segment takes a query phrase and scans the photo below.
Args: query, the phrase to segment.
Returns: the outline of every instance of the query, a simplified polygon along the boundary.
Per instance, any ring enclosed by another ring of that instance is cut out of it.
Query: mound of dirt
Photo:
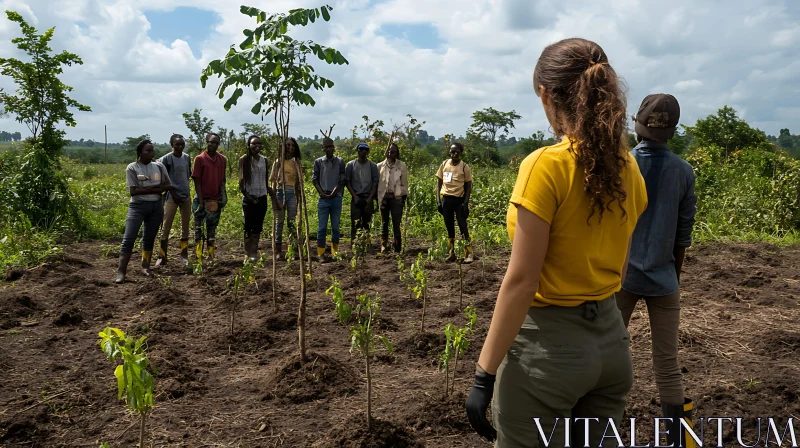
[[[74,288],[82,286],[87,284],[87,279],[82,276],[78,275],[72,275],[65,278],[61,277],[55,278],[47,282],[47,286],[54,287],[59,287]]]
[[[73,307],[59,315],[59,317],[54,320],[53,324],[56,326],[76,326],[80,325],[83,321],[83,315],[80,309]]]
[[[308,361],[304,363],[299,354],[294,355],[283,361],[277,371],[267,382],[267,391],[263,399],[267,400],[276,399],[291,403],[302,403],[314,400],[355,393],[361,381],[351,368],[335,359],[321,354],[307,352]]]
[[[800,332],[783,329],[775,329],[755,335],[752,339],[752,345],[755,352],[773,359],[777,359],[789,357],[795,357],[800,355]]]
[[[0,442],[17,443],[29,444],[33,441],[46,439],[50,431],[43,427],[49,422],[48,407],[43,405],[24,413],[15,415],[4,421],[0,421],[0,435]]]
[[[397,350],[405,353],[411,356],[423,358],[431,355],[438,356],[439,353],[444,350],[444,346],[446,342],[446,338],[444,334],[434,333],[419,333],[400,342],[397,346]]]
[[[5,281],[10,282],[16,281],[24,276],[25,272],[22,268],[8,268],[5,273]]]
[[[170,392],[177,390],[201,392],[207,389],[204,383],[204,376],[199,368],[194,367],[186,356],[182,354],[175,349],[170,347],[164,348],[158,347],[152,350],[149,357],[152,363],[153,369],[151,372],[158,382],[168,379],[174,380],[179,386],[172,385]]]
[[[359,448],[363,447],[378,448],[421,448],[425,446],[403,427],[390,422],[373,417],[371,430],[368,430],[367,420],[365,415],[360,414],[350,417],[342,423],[332,428],[324,438],[311,446],[321,448]]]
[[[273,343],[273,339],[268,329],[261,326],[257,326],[253,328],[244,328],[235,324],[233,336],[230,333],[228,325],[225,331],[219,337],[218,342],[218,346],[226,352],[230,346],[231,350],[237,352],[247,352],[252,353],[267,349]]]
[[[264,324],[269,331],[276,331],[293,330],[297,328],[297,314],[289,312],[284,312],[282,313],[274,314],[269,316],[265,319]]]
[[[28,316],[42,309],[29,295],[21,295],[4,300],[0,300],[0,330],[4,330],[14,328],[20,325],[20,319]]]
[[[466,413],[465,404],[467,397],[463,392],[457,392],[444,397],[440,395],[432,397],[427,395],[415,405],[409,407],[402,416],[403,422],[416,430],[424,430],[428,428],[436,428],[450,431],[454,430],[466,432],[472,432]]]
[[[148,308],[154,308],[162,306],[183,305],[187,303],[181,294],[180,296],[173,288],[166,288],[158,281],[154,281],[143,282],[135,291],[135,294],[146,298],[145,305]]]
[[[144,325],[147,327],[148,331],[156,331],[165,334],[171,334],[180,332],[186,327],[187,321],[185,317],[179,315],[177,316],[165,316],[157,316],[147,321]]]
[[[374,327],[376,330],[383,331],[397,331],[399,328],[397,324],[390,318],[384,315],[378,315]]]

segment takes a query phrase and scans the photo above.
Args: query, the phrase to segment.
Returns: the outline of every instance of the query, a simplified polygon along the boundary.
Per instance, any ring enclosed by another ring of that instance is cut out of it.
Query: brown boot
[[[120,284],[124,282],[126,275],[127,267],[129,263],[132,253],[121,253],[119,257],[119,261],[117,273],[115,283]]]

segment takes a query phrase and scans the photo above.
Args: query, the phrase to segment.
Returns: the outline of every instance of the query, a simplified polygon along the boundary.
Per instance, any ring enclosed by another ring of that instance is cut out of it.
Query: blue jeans
[[[276,192],[277,199],[279,203],[283,203],[285,207],[283,210],[276,210],[275,242],[277,246],[282,246],[282,238],[284,223],[288,211],[288,219],[289,241],[295,240],[296,234],[295,221],[297,213],[297,199],[293,186],[286,185],[284,189],[278,188]]]
[[[142,244],[142,251],[152,251],[154,246],[154,241],[156,237],[164,215],[164,208],[162,200],[156,201],[138,201],[130,202],[126,222],[126,229],[122,240],[120,253],[131,253],[135,242],[138,237],[140,228],[144,225]]]
[[[329,217],[331,222],[332,243],[338,243],[340,235],[340,220],[342,208],[342,196],[340,195],[330,199],[318,198],[318,216],[319,220],[317,236],[317,247],[322,248],[326,247],[327,222]]]

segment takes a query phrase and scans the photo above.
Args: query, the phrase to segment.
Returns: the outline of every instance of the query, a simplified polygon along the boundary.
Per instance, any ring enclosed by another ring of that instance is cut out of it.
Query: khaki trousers
[[[684,391],[682,383],[682,375],[678,361],[678,336],[680,313],[680,291],[669,295],[645,297],[623,290],[617,293],[617,302],[627,328],[631,316],[638,301],[643,298],[647,307],[651,331],[653,368],[656,383],[662,403],[682,406],[684,402]]]
[[[181,241],[188,241],[190,228],[191,206],[191,202],[188,198],[179,205],[175,203],[171,196],[164,204],[164,215],[162,229],[161,241],[168,241],[170,233],[178,208],[180,208],[181,222]]]

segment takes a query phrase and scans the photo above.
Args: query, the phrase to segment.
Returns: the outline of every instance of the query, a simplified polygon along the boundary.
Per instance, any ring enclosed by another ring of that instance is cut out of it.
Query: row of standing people
[[[152,274],[151,263],[156,238],[160,227],[161,235],[156,267],[167,263],[170,234],[175,217],[180,210],[180,259],[188,266],[190,221],[194,217],[195,255],[199,260],[204,254],[211,259],[215,257],[216,233],[222,212],[228,202],[226,190],[227,158],[218,152],[220,137],[211,132],[206,138],[206,149],[192,160],[185,151],[184,137],[176,133],[170,137],[171,152],[154,161],[154,146],[150,140],[143,140],[136,148],[137,160],[126,167],[126,185],[131,196],[115,282],[124,282],[135,241],[142,229],[142,272],[148,276]],[[351,242],[360,230],[368,231],[377,205],[381,218],[381,252],[402,250],[401,221],[408,195],[408,168],[401,158],[397,144],[391,144],[385,154],[385,159],[377,164],[368,159],[370,146],[362,141],[357,146],[358,157],[346,164],[335,154],[335,141],[326,137],[323,141],[324,154],[313,162],[312,182],[319,196],[317,203],[319,222],[316,237],[318,258],[326,260],[326,239],[329,221],[331,230],[331,255],[335,256],[339,249],[342,202],[345,188],[351,196]],[[269,162],[262,154],[263,144],[259,136],[249,136],[246,153],[238,160],[238,184],[242,202],[243,238],[246,256],[251,260],[257,259],[259,243],[266,214],[271,203],[276,216],[274,232],[276,256],[284,260],[283,244],[284,226],[292,244],[297,243],[296,222],[298,203],[303,200],[304,180],[300,149],[295,138],[287,139],[282,163],[277,159],[268,171]],[[437,173],[437,198],[439,211],[443,216],[448,235],[449,252],[447,260],[454,261],[455,222],[467,243],[463,262],[470,263],[473,259],[467,224],[472,178],[470,168],[460,159],[465,147],[455,142],[450,149],[451,158],[442,162]],[[196,195],[190,200],[190,185],[193,181]],[[388,240],[390,222],[392,227],[393,243]],[[295,258],[299,252],[295,246]]]

